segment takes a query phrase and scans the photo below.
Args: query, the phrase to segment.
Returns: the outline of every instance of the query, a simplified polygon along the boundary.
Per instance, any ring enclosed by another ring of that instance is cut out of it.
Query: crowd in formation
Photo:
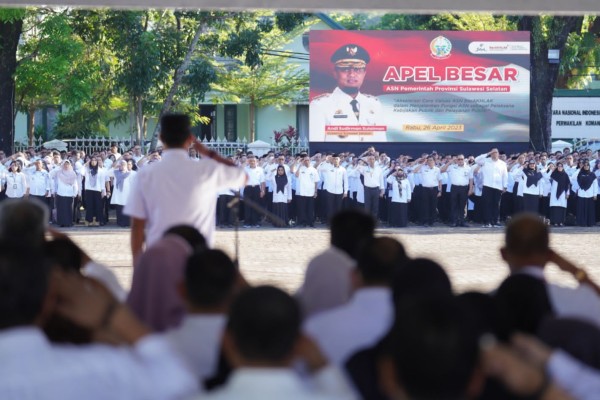
[[[599,202],[595,202],[599,191],[600,165],[597,154],[591,151],[571,151],[567,148],[552,154],[532,151],[508,155],[495,149],[481,155],[423,153],[419,159],[404,154],[394,158],[371,147],[358,156],[352,153],[300,154],[295,157],[271,152],[259,157],[249,153],[240,153],[231,159],[246,169],[248,180],[242,191],[243,196],[260,203],[285,221],[288,226],[314,226],[315,222],[325,223],[337,212],[343,209],[363,208],[381,222],[392,227],[404,227],[411,223],[428,227],[439,224],[461,227],[469,226],[467,221],[486,227],[495,227],[521,212],[537,213],[546,223],[556,226],[573,225],[593,227],[600,218]],[[218,221],[221,226],[231,225],[233,220],[226,206],[235,194],[233,189],[220,193]],[[260,226],[260,218],[250,206],[242,210],[245,226]]]
[[[108,268],[94,261],[59,230],[47,230],[48,209],[38,201],[8,200],[0,204],[0,394],[3,399],[242,399],[247,400],[282,399],[297,400],[320,399],[570,399],[595,400],[600,390],[600,289],[585,271],[550,249],[548,227],[536,216],[525,214],[513,218],[507,225],[502,255],[511,273],[493,293],[454,293],[451,281],[442,266],[429,259],[408,257],[401,243],[390,237],[375,236],[375,220],[363,210],[345,210],[330,220],[331,246],[309,261],[301,288],[293,295],[271,286],[251,287],[233,261],[223,251],[208,249],[204,237],[193,227],[183,225],[170,228],[136,258],[131,290],[124,290]],[[544,278],[544,266],[552,262],[579,282],[575,289],[549,284]]]
[[[391,227],[405,227],[412,224],[428,227],[438,224],[467,228],[469,223],[491,227],[499,226],[515,214],[525,211],[539,214],[546,223],[556,226],[573,225],[593,227],[600,219],[600,202],[596,201],[599,189],[600,165],[597,154],[591,151],[572,151],[568,148],[551,154],[532,151],[508,155],[495,149],[484,155],[466,155],[422,154],[419,159],[403,154],[394,159],[370,146],[364,153],[316,154],[301,153],[296,155],[272,152],[259,156],[241,151],[228,160],[246,171],[247,181],[242,188],[233,187],[219,192],[216,220],[220,227],[231,227],[239,221],[245,227],[258,227],[270,222],[257,208],[247,204],[232,211],[232,199],[239,195],[279,217],[273,224],[277,226],[313,227],[319,223],[327,223],[331,216],[342,209],[361,208],[366,210],[380,222]],[[107,150],[88,154],[81,150],[64,151],[31,149],[8,157],[0,153],[1,198],[37,197],[49,206],[53,223],[67,227],[80,222],[90,226],[107,224],[110,209],[115,208],[117,226],[129,227],[129,217],[123,213],[138,169],[161,160],[161,148],[145,155],[139,145],[121,154],[116,144]],[[201,159],[194,147],[189,149],[189,158],[196,161]]]

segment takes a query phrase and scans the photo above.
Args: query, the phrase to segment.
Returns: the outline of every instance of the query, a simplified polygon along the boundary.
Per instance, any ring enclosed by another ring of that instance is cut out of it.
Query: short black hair
[[[452,296],[432,296],[403,303],[398,311],[399,318],[392,330],[391,354],[394,361],[397,380],[411,399],[463,399],[477,364],[479,353],[477,332],[465,307]]]
[[[393,280],[392,290],[395,305],[410,297],[421,297],[435,295],[452,295],[452,288],[450,279],[442,267],[434,261],[424,258],[417,258],[407,262],[401,269],[397,270]]]
[[[79,272],[82,267],[83,252],[81,250],[77,245],[67,238],[58,238],[53,240],[47,241],[44,245],[45,254],[49,261],[54,266],[56,266],[68,272]]]
[[[237,274],[237,270],[232,260],[222,250],[206,250],[193,253],[187,260],[185,271],[185,284],[189,301],[196,306],[204,306],[211,307],[220,305],[229,298],[235,285]]]
[[[405,250],[400,242],[390,237],[381,237],[373,239],[365,244],[359,254],[357,262],[357,268],[365,284],[386,285],[391,285],[393,278],[408,260]]]
[[[170,113],[165,115],[161,119],[160,138],[163,143],[170,147],[181,147],[189,137],[191,133],[191,121],[188,115],[177,113]]]
[[[208,247],[205,237],[199,232],[199,230],[190,225],[182,224],[180,225],[176,225],[171,227],[166,231],[163,236],[165,236],[169,234],[173,234],[181,237],[191,246],[194,251],[199,251],[206,250]]]
[[[49,215],[48,207],[40,201],[36,199],[6,199],[0,205],[0,239],[10,243],[14,242],[15,244],[26,243],[30,246],[38,247],[43,246]]]
[[[344,210],[334,215],[331,220],[331,244],[335,247],[344,251],[356,260],[358,252],[363,245],[374,237],[375,225],[376,223],[373,217],[365,211],[357,209],[358,210]]]
[[[295,299],[285,292],[272,286],[261,286],[248,289],[239,295],[233,303],[230,312],[227,330],[232,336],[240,355],[247,360],[278,363],[283,361],[292,354],[295,345],[300,336],[301,318],[300,308]]]
[[[41,311],[44,300],[47,293],[49,277],[49,270],[41,248],[19,245],[0,240],[0,330],[13,327],[32,324]]]

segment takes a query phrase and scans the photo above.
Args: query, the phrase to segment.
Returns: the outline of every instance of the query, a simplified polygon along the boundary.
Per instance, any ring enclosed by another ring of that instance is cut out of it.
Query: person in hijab
[[[408,223],[408,203],[410,203],[412,196],[411,186],[403,169],[398,167],[396,171],[387,177],[387,183],[391,185],[391,199],[389,217],[389,225],[395,227],[406,227]]]
[[[162,332],[179,325],[185,313],[185,305],[177,290],[178,285],[184,280],[184,272],[187,259],[192,253],[192,248],[186,240],[179,236],[172,234],[168,234],[152,245],[136,259],[131,289],[126,302],[137,317],[151,328],[154,332]]]
[[[117,225],[121,227],[130,227],[130,220],[129,216],[123,214],[123,209],[128,199],[129,195],[136,173],[133,169],[134,164],[132,160],[128,161],[121,159],[117,161],[117,169],[111,169],[110,177],[114,179],[114,191],[111,198],[110,203],[115,206],[116,212]]]
[[[571,188],[570,179],[568,175],[564,170],[564,166],[562,162],[558,162],[555,169],[550,175],[551,186],[550,197],[550,223],[554,226],[564,226],[567,208],[567,201],[569,197]]]
[[[535,159],[530,159],[527,164],[522,173],[523,191],[523,211],[538,214],[539,210],[540,198],[543,194],[543,189],[541,183],[542,173],[538,172]]]
[[[280,165],[276,168],[276,173],[271,178],[271,184],[273,188],[273,213],[283,220],[286,226],[288,223],[288,203],[290,203],[292,199],[291,183],[287,176],[284,166]]]
[[[577,193],[577,225],[590,227],[595,225],[595,203],[598,192],[598,182],[595,174],[591,170],[589,160],[583,160],[583,165],[577,176],[577,184],[578,188]]]
[[[55,199],[56,205],[56,218],[57,224],[61,227],[69,227],[73,225],[73,209],[74,199],[81,196],[80,186],[76,172],[74,171],[71,163],[69,160],[65,160],[60,168],[53,169],[52,174],[55,181],[55,189],[54,191],[56,195]]]
[[[100,166],[97,157],[93,156],[90,161],[84,165],[82,174],[85,178],[85,208],[86,210],[85,225],[90,226],[104,225],[105,223],[103,211],[103,198],[106,197],[106,187],[105,183],[106,179],[104,170]]]

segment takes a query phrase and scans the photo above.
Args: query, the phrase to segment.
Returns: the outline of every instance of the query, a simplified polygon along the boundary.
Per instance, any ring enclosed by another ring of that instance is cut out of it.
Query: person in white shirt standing
[[[9,198],[23,198],[29,196],[29,186],[25,175],[22,171],[22,163],[18,160],[14,160],[10,165],[9,171],[6,175],[6,196]]]
[[[215,228],[215,216],[217,197],[217,192],[222,189],[243,186],[246,178],[243,170],[237,167],[230,161],[208,149],[195,139],[191,132],[191,120],[186,114],[167,114],[161,118],[161,140],[165,148],[161,161],[145,166],[137,175],[127,203],[123,213],[132,217],[131,236],[131,247],[134,260],[140,254],[145,242],[148,246],[160,239],[166,230],[175,225],[184,224],[192,225],[204,235],[209,246],[213,246],[213,235]],[[187,150],[192,144],[203,158],[199,163],[189,159]]]
[[[244,198],[258,204],[261,199],[265,197],[266,190],[266,186],[264,169],[258,165],[256,157],[252,156],[248,158],[248,165],[245,169],[247,176],[246,185],[244,189]],[[244,227],[246,228],[254,226],[256,227],[260,227],[260,216],[248,203],[244,203]]]
[[[115,205],[116,213],[116,221],[118,226],[123,227],[130,227],[130,221],[129,217],[123,214],[123,208],[127,203],[136,174],[136,171],[133,171],[133,162],[120,159],[117,163],[117,168],[111,169],[107,175],[107,178],[113,178],[115,182],[113,192],[111,197],[110,204]]]
[[[105,225],[102,199],[107,196],[106,185],[106,174],[103,168],[100,168],[97,157],[96,156],[92,156],[91,160],[82,167],[82,175],[85,179],[85,207],[86,211],[85,224],[87,226],[92,226]]]
[[[434,157],[430,155],[418,166],[413,171],[420,174],[422,185],[422,195],[421,199],[422,203],[421,209],[421,222],[424,227],[432,227],[435,221],[437,205],[437,198],[441,197],[442,181],[440,169],[436,166]]]
[[[320,171],[323,178],[323,192],[326,197],[325,202],[326,216],[325,217],[327,224],[335,214],[341,210],[343,198],[347,197],[348,187],[348,176],[345,168],[340,165],[340,157],[335,153],[331,158],[331,163],[326,163],[320,167]]]
[[[379,213],[379,199],[383,197],[385,188],[384,179],[384,172],[380,166],[376,165],[374,156],[371,155],[366,158],[367,165],[362,165],[357,168],[363,178],[364,188],[364,206],[366,211],[371,214],[377,220]]]
[[[473,192],[473,176],[471,168],[465,164],[465,155],[459,154],[441,168],[441,172],[447,172],[450,186],[450,221],[452,226],[457,227],[459,226],[464,227],[468,226],[465,221],[465,210],[468,198]]]
[[[309,155],[306,155],[302,158],[300,166],[295,165],[296,169],[294,173],[297,179],[296,201],[297,207],[297,222],[298,226],[307,226],[314,227],[315,211],[315,200],[317,196],[317,187],[319,180],[320,182],[319,174],[315,168],[311,166]]]
[[[41,159],[37,159],[34,163],[35,169],[29,176],[29,180],[30,196],[37,199],[48,206],[49,210],[51,210],[50,200],[51,196],[51,181],[48,173],[43,167],[43,162]]]
[[[506,163],[499,159],[499,151],[494,147],[489,153],[478,156],[475,160],[477,164],[481,166],[481,171],[483,179],[482,202],[483,200],[483,219],[484,227],[495,227],[500,226],[499,221],[499,211],[501,195],[506,190],[508,182],[508,173]]]

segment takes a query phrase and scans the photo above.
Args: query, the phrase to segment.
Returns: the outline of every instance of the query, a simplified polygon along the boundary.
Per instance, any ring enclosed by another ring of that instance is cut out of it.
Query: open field
[[[499,251],[503,238],[503,229],[465,228],[449,228],[441,226],[432,228],[412,227],[401,229],[380,229],[377,234],[393,236],[404,244],[411,257],[432,257],[446,268],[457,291],[476,290],[492,290],[507,274],[507,269],[501,259]],[[262,228],[240,230],[240,266],[245,276],[253,284],[268,283],[293,291],[301,284],[304,271],[309,260],[328,246],[329,234],[325,228],[309,229],[287,229]],[[111,267],[126,288],[130,286],[132,270],[128,230],[109,227],[97,228],[76,227],[66,230],[74,240],[95,259]],[[596,228],[559,228],[552,233],[551,241],[553,248],[573,261],[578,265],[587,269],[591,276],[600,282],[600,257],[595,253],[600,246],[600,229]],[[232,229],[217,230],[216,247],[234,255],[234,233]],[[547,276],[549,280],[566,285],[575,285],[574,279],[550,265]]]

